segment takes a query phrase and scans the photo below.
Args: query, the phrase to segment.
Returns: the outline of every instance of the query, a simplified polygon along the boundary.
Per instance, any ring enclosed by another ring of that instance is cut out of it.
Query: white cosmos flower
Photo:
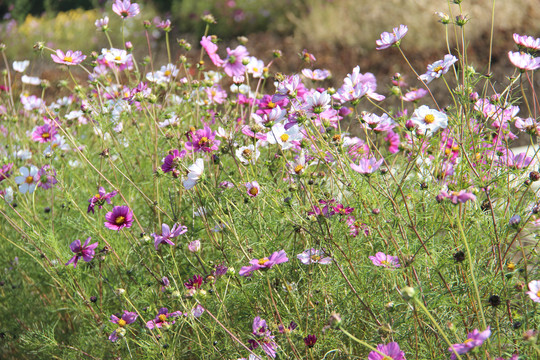
[[[29,60],[26,60],[22,61],[14,61],[13,63],[13,67],[14,71],[21,73],[23,73],[29,65],[30,64]]]
[[[189,172],[187,176],[187,179],[183,181],[183,184],[186,190],[190,190],[191,189],[196,185],[204,170],[204,161],[202,158],[198,158],[198,160],[197,158],[194,164],[193,164],[188,168]]]
[[[14,198],[13,191],[12,187],[7,187],[5,190],[4,196],[4,200],[8,203],[12,203]]]
[[[41,79],[37,77],[33,77],[25,75],[24,74],[21,78],[21,80],[24,84],[35,85],[40,85],[41,83]]]
[[[15,177],[16,184],[19,184],[19,191],[24,194],[25,192],[31,193],[34,191],[40,178],[38,174],[39,169],[32,165],[29,170],[27,167],[21,167],[19,170],[22,176]]]
[[[445,129],[448,125],[448,119],[447,115],[442,112],[432,109],[425,105],[423,105],[415,110],[410,120],[417,126],[418,133],[423,134],[430,136],[440,129]]]
[[[283,150],[290,149],[293,145],[292,141],[301,141],[303,137],[300,132],[300,128],[296,125],[293,126],[286,130],[283,123],[278,123],[273,126],[271,130],[267,135],[267,141],[271,144],[279,144]]]
[[[253,145],[249,145],[247,146],[243,146],[236,150],[236,155],[239,160],[242,164],[247,165],[250,163],[255,164],[260,155],[260,151]]]

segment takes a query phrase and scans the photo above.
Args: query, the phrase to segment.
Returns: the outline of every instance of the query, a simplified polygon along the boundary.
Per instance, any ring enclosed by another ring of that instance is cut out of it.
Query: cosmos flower
[[[49,164],[45,165],[39,170],[38,175],[40,180],[39,181],[38,186],[46,190],[50,189],[51,188],[58,182],[56,179],[56,172]]]
[[[393,28],[393,31],[391,33],[387,32],[382,32],[380,40],[376,40],[377,50],[380,50],[388,48],[395,44],[399,44],[400,40],[407,34],[408,28],[406,25],[400,25],[399,27]]]
[[[196,152],[200,151],[207,152],[217,151],[220,143],[220,140],[216,140],[216,133],[209,128],[206,124],[203,129],[199,129],[191,134],[191,141],[186,142],[185,146],[187,150],[191,150]]]
[[[98,246],[98,242],[92,243],[94,244],[89,244],[91,237],[88,237],[83,245],[81,245],[81,241],[78,239],[72,242],[70,246],[71,251],[76,254],[64,265],[73,264],[74,268],[76,268],[79,259],[82,258],[85,262],[89,262],[92,260],[95,253],[94,249]]]
[[[259,194],[260,190],[260,186],[257,181],[251,181],[253,182],[249,182],[245,183],[247,194],[251,197],[255,197]]]
[[[211,36],[203,36],[200,42],[201,45],[205,50],[209,56],[214,65],[221,67],[224,63],[224,62],[219,56],[217,53],[218,47],[213,41],[214,38]]]
[[[172,246],[176,245],[170,240],[176,237],[187,232],[187,227],[176,223],[174,224],[172,230],[168,225],[164,223],[162,225],[162,233],[159,235],[155,233],[151,234],[154,238],[155,249],[158,250],[159,244],[166,243]]]
[[[368,360],[405,360],[405,356],[404,352],[400,350],[399,346],[396,342],[392,342],[385,345],[381,344],[377,345],[376,351],[371,351],[368,356]]]
[[[513,37],[513,38],[516,44],[520,47],[521,47],[533,50],[540,50],[540,38],[534,38],[530,36],[524,35],[520,35],[514,32]]]
[[[302,75],[314,81],[321,81],[327,79],[331,77],[331,73],[329,70],[323,69],[317,69],[313,70],[309,69],[303,69],[302,71]]]
[[[198,160],[197,158],[194,164],[193,164],[188,168],[189,172],[186,179],[183,181],[184,189],[189,190],[195,186],[204,172],[204,162],[202,158],[198,158]]]
[[[267,355],[273,358],[277,357],[276,356],[276,351],[278,346],[276,342],[274,341],[274,337],[269,330],[265,320],[258,316],[254,318],[252,326],[252,333],[255,338],[248,341],[252,350],[260,346]]]
[[[162,171],[165,173],[170,172],[176,170],[178,170],[179,166],[179,160],[183,158],[187,154],[186,150],[179,151],[178,149],[176,149],[169,151],[169,154],[163,159],[163,163],[161,167]]]
[[[523,71],[531,70],[535,70],[540,68],[540,57],[534,57],[528,53],[518,52],[508,52],[508,56],[513,65],[517,67]]]
[[[69,66],[73,65],[77,65],[83,62],[86,57],[87,56],[83,55],[81,51],[76,51],[68,50],[65,54],[62,50],[58,49],[57,51],[56,49],[56,54],[51,54],[53,61],[60,64],[64,64]]]
[[[0,182],[1,182],[6,179],[9,178],[12,172],[13,163],[8,163],[0,167]]]
[[[381,252],[377,252],[375,256],[369,256],[369,258],[375,266],[378,266],[387,268],[392,269],[397,268],[401,266],[399,263],[399,258],[396,256],[387,255]]]
[[[227,48],[227,53],[228,55],[223,64],[223,68],[226,74],[231,77],[236,76],[240,76],[244,74],[246,68],[243,63],[243,59],[250,55],[247,50],[243,45],[239,45],[234,49]]]
[[[239,276],[250,276],[253,271],[260,270],[264,270],[272,268],[275,265],[280,264],[288,261],[287,255],[284,250],[280,250],[273,253],[269,258],[267,257],[259,259],[252,259],[250,262],[251,266],[243,266],[239,272]]]
[[[367,158],[364,157],[359,160],[359,164],[358,165],[353,163],[350,164],[351,168],[355,171],[361,174],[367,175],[372,173],[376,171],[380,166],[383,162],[383,158],[377,161],[375,157]]]
[[[410,120],[417,128],[417,132],[420,134],[424,134],[430,136],[440,129],[445,129],[448,125],[448,119],[447,115],[442,112],[432,109],[425,105],[422,105],[414,111]]]
[[[130,0],[116,0],[114,4],[113,2],[112,9],[113,11],[124,19],[129,17],[133,17],[139,14],[140,10],[139,5],[135,3],[132,4]]]
[[[106,220],[104,224],[108,229],[120,231],[123,228],[128,228],[132,226],[133,220],[133,213],[128,206],[114,206],[112,212],[107,213],[105,217]]]
[[[303,264],[308,265],[315,263],[326,265],[326,264],[330,264],[332,262],[332,258],[327,256],[328,257],[322,257],[325,255],[324,251],[312,248],[302,252],[302,253],[297,255],[297,257]]]
[[[31,165],[29,170],[27,167],[21,167],[19,170],[22,176],[15,177],[16,184],[19,184],[19,191],[23,194],[27,192],[29,193],[33,193],[38,183],[39,179],[39,173],[38,175],[39,169],[35,166]]]
[[[161,308],[155,318],[155,319],[151,320],[146,323],[147,328],[150,329],[166,327],[175,323],[175,321],[173,320],[168,320],[168,318],[178,317],[179,316],[183,315],[182,312],[178,311],[170,313],[169,313],[167,308]]]
[[[94,208],[97,204],[99,209],[103,208],[102,207],[105,202],[110,205],[112,200],[111,200],[118,192],[115,190],[109,193],[107,193],[103,187],[98,188],[98,193],[88,200],[89,204],[87,211],[88,214],[91,210],[91,212],[94,213]]]
[[[17,72],[22,73],[26,70],[30,63],[30,61],[28,60],[24,60],[22,61],[13,61],[13,70]]]
[[[445,198],[450,199],[450,200],[453,204],[464,203],[470,200],[474,201],[476,200],[476,196],[474,194],[470,193],[465,190],[462,190],[458,192],[456,191],[452,191],[449,193],[443,190],[442,190],[437,197],[437,199],[441,199],[441,200]]]
[[[119,333],[122,337],[125,333],[124,327],[129,324],[135,322],[138,316],[135,312],[129,312],[125,310],[123,315],[120,317],[115,314],[111,315],[110,321],[118,325],[118,327],[109,337],[109,341],[115,342],[118,338]]]
[[[528,294],[532,301],[539,303],[540,303],[540,281],[538,280],[534,280],[528,283],[528,285],[529,291],[525,292]]]
[[[446,54],[442,60],[439,60],[429,65],[428,65],[426,73],[420,76],[420,79],[428,83],[435,79],[440,77],[444,74],[447,73],[450,68],[454,63],[458,61],[456,57],[450,54]]]
[[[477,329],[473,330],[473,332],[469,333],[465,342],[458,344],[454,344],[447,350],[451,352],[451,359],[453,360],[457,359],[456,353],[460,355],[464,354],[468,352],[474,348],[481,346],[489,337],[491,335],[491,331],[489,325],[486,330],[481,332]]]
[[[53,140],[57,133],[56,127],[53,125],[45,124],[43,125],[38,127],[33,131],[32,135],[32,139],[37,142],[42,143],[49,142]]]

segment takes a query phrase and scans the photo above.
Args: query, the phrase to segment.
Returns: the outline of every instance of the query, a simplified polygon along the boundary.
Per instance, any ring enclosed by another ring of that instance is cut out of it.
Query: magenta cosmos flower
[[[400,25],[399,27],[393,28],[393,31],[391,33],[387,32],[383,32],[381,35],[381,39],[376,41],[377,48],[375,49],[380,50],[388,48],[395,44],[399,44],[400,41],[406,34],[409,28],[405,25]]]
[[[377,170],[380,166],[383,161],[382,157],[381,159],[377,161],[376,158],[372,157],[370,158],[361,158],[358,165],[351,163],[350,165],[353,170],[361,174],[367,175],[372,173]]]
[[[170,172],[176,170],[178,170],[179,166],[179,161],[185,156],[187,152],[184,150],[180,151],[177,149],[176,149],[169,151],[169,154],[163,159],[163,163],[161,167],[162,171],[165,173]]]
[[[107,213],[105,217],[107,221],[103,224],[109,229],[118,231],[124,227],[128,228],[132,226],[133,220],[133,213],[128,206],[115,206],[112,212]]]
[[[166,308],[161,308],[158,312],[155,319],[151,320],[146,323],[147,328],[150,329],[166,327],[170,325],[175,323],[175,321],[173,320],[168,320],[169,317],[177,317],[183,315],[182,312],[178,311],[170,313],[168,313],[168,309]]]
[[[468,334],[467,339],[464,343],[458,344],[454,344],[447,350],[452,353],[451,358],[453,360],[457,359],[456,353],[460,355],[464,354],[468,352],[474,348],[481,346],[484,342],[484,341],[488,339],[491,334],[490,326],[484,331],[480,333],[478,329],[473,330],[473,332]]]
[[[420,76],[420,79],[428,83],[435,79],[440,77],[444,74],[447,73],[450,68],[454,63],[458,61],[456,57],[450,54],[446,54],[442,60],[439,60],[429,65],[428,65],[426,73]]]
[[[88,214],[91,210],[91,212],[94,213],[94,209],[97,204],[100,210],[101,209],[106,201],[110,206],[112,200],[111,199],[118,193],[116,190],[109,193],[107,193],[103,187],[99,187],[98,193],[88,200],[89,201],[89,205],[87,211]]]
[[[68,50],[65,54],[62,50],[58,49],[57,51],[56,49],[56,54],[51,54],[51,56],[54,62],[61,64],[70,65],[77,65],[83,62],[86,57],[87,56],[83,55],[81,51],[76,51]]]
[[[133,17],[139,14],[140,10],[139,5],[135,3],[132,4],[130,0],[116,0],[112,7],[113,12],[114,12],[123,18]]]
[[[214,65],[221,67],[222,66],[224,62],[219,56],[217,53],[218,47],[212,40],[216,37],[208,36],[203,36],[201,41],[200,42],[201,45],[205,50],[209,56]]]
[[[312,248],[302,252],[302,253],[297,255],[297,257],[303,264],[308,265],[315,263],[322,264],[329,264],[333,261],[331,257],[322,257],[325,255],[324,251]]]
[[[239,276],[250,276],[253,271],[260,270],[270,269],[275,265],[283,263],[288,261],[287,255],[284,250],[279,250],[281,251],[274,252],[269,258],[267,257],[259,259],[252,259],[250,262],[251,266],[243,266],[239,272]]]
[[[129,324],[135,322],[138,316],[135,312],[124,311],[124,314],[120,317],[116,315],[111,315],[110,321],[118,325],[118,327],[109,337],[109,341],[115,342],[118,338],[118,333],[121,333],[122,337],[124,335],[125,331],[124,327]]]
[[[509,52],[508,54],[509,58],[513,65],[517,67],[523,71],[531,70],[535,70],[540,68],[540,57],[534,57],[529,54],[521,52]]]
[[[396,342],[392,342],[386,345],[380,344],[377,346],[376,351],[371,351],[368,356],[368,360],[405,360],[405,356],[404,352],[400,350],[399,346]]]
[[[49,142],[53,140],[57,133],[57,131],[54,125],[45,124],[45,125],[40,126],[35,128],[35,129],[32,134],[32,139],[37,142],[42,143]]]
[[[274,340],[275,336],[271,335],[271,332],[268,328],[266,321],[258,316],[254,318],[252,326],[252,333],[255,339],[248,340],[251,350],[255,349],[260,346],[267,355],[273,358],[277,357],[276,356],[276,352],[278,345]]]
[[[159,245],[162,243],[166,243],[172,246],[175,246],[175,243],[170,240],[176,237],[187,232],[187,227],[179,224],[174,224],[172,230],[168,225],[164,223],[162,225],[162,232],[160,235],[153,233],[155,249],[158,250]]]
[[[529,282],[528,286],[529,290],[527,293],[531,299],[531,300],[535,302],[540,303],[540,281],[538,280],[534,280],[530,282]]]
[[[86,262],[90,262],[93,258],[95,251],[94,249],[98,246],[98,242],[92,243],[94,244],[89,244],[91,237],[88,237],[83,245],[81,245],[81,241],[78,239],[72,242],[70,246],[71,251],[76,254],[64,265],[73,264],[74,268],[76,268],[79,258],[82,258]]]
[[[0,168],[0,182],[10,177],[12,172],[13,164],[14,163],[9,163],[7,164],[6,164],[1,167]]]
[[[191,141],[186,142],[185,146],[187,150],[200,151],[209,152],[218,150],[218,148],[220,141],[215,139],[215,134],[206,124],[203,129],[199,129],[191,134]]]
[[[369,258],[375,266],[385,267],[386,268],[393,269],[397,268],[401,266],[399,263],[399,258],[396,256],[387,255],[381,252],[377,252],[375,256],[369,256]]]

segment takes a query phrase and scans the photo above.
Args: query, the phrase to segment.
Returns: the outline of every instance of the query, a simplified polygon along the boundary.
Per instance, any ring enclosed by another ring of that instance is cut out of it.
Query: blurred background
[[[516,48],[512,40],[513,32],[539,37],[540,33],[540,8],[537,0],[496,1],[492,0],[464,0],[460,7],[445,0],[386,0],[382,1],[362,0],[138,0],[142,10],[139,16],[125,20],[126,40],[132,41],[138,60],[149,54],[142,22],[156,18],[171,19],[173,27],[170,37],[174,59],[185,52],[176,43],[176,39],[185,39],[193,45],[192,58],[199,59],[199,42],[206,25],[200,18],[205,14],[212,14],[218,22],[209,31],[221,38],[220,51],[237,44],[236,36],[246,36],[249,40],[247,47],[251,54],[269,62],[274,48],[283,51],[283,60],[277,62],[273,70],[288,73],[298,71],[306,65],[298,55],[305,48],[318,59],[313,68],[326,68],[332,71],[334,78],[332,85],[336,87],[354,66],[361,65],[361,72],[373,72],[381,82],[389,83],[393,72],[407,73],[411,85],[416,85],[412,75],[396,48],[375,52],[375,42],[383,31],[389,31],[400,24],[408,25],[409,31],[402,43],[403,49],[419,73],[423,73],[427,64],[443,57],[448,51],[446,37],[453,54],[458,35],[453,27],[441,24],[435,12],[445,13],[452,19],[460,15],[470,20],[465,27],[468,50],[468,59],[479,72],[487,71],[493,2],[495,2],[492,71],[502,80],[513,72],[506,53]],[[5,51],[9,60],[34,60],[38,56],[46,56],[45,61],[32,61],[32,75],[53,80],[58,68],[50,59],[48,53],[41,55],[33,53],[32,48],[37,41],[42,41],[50,48],[81,50],[86,54],[109,46],[105,36],[94,27],[94,21],[108,14],[111,21],[111,36],[115,47],[121,47],[121,19],[111,11],[112,1],[96,0],[0,0],[0,41],[8,46]],[[150,31],[152,52],[158,66],[167,63],[164,33],[153,26]]]

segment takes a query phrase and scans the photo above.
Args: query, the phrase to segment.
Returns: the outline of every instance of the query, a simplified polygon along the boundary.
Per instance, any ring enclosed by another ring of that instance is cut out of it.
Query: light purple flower
[[[524,152],[514,155],[512,151],[508,151],[501,157],[500,157],[498,162],[500,166],[505,166],[511,169],[522,169],[528,167],[533,161],[532,157],[527,156],[527,152]]]
[[[164,159],[161,168],[164,173],[170,172],[178,169],[179,167],[179,160],[183,158],[187,154],[186,150],[179,151],[178,149],[174,149],[174,150],[169,151],[169,153]]]
[[[331,77],[331,73],[329,70],[323,69],[317,69],[313,70],[309,69],[303,69],[301,74],[308,78],[315,81],[321,81]]]
[[[89,244],[91,237],[88,237],[83,245],[81,245],[81,241],[78,239],[72,242],[70,246],[71,251],[76,254],[64,265],[73,264],[74,268],[76,268],[79,258],[83,257],[82,258],[85,262],[89,262],[92,260],[95,253],[94,249],[98,246],[98,242],[92,243],[94,244]]]
[[[457,359],[455,352],[460,355],[464,354],[468,352],[474,348],[481,346],[484,342],[484,341],[488,339],[491,334],[491,332],[489,325],[486,330],[481,332],[477,329],[473,330],[473,332],[468,334],[467,339],[464,343],[458,344],[454,344],[447,350],[452,353],[451,358],[453,360]]]
[[[260,186],[257,181],[251,181],[253,182],[249,182],[245,183],[247,194],[251,197],[255,197],[259,194],[260,190]]]
[[[104,16],[106,17],[98,19],[94,23],[97,29],[103,31],[107,31],[108,29],[109,20],[108,16]]]
[[[250,345],[250,349],[252,350],[260,346],[267,355],[273,358],[276,358],[277,343],[273,340],[275,336],[271,335],[271,332],[268,328],[265,320],[258,316],[254,318],[252,326],[252,333],[255,339],[249,339],[248,342]]]
[[[106,221],[104,224],[108,229],[120,231],[123,228],[128,228],[132,226],[133,220],[133,213],[128,206],[115,206],[112,212],[108,212],[105,217]]]
[[[400,40],[407,34],[408,28],[406,25],[400,25],[399,27],[393,28],[393,31],[391,33],[387,32],[382,32],[380,40],[376,40],[377,50],[380,50],[388,48],[395,44],[399,45]]]
[[[19,170],[22,176],[15,177],[15,181],[19,186],[19,191],[23,194],[27,192],[29,193],[33,193],[38,183],[39,179],[39,174],[38,176],[39,169],[31,164],[30,169],[26,167],[21,167]]]
[[[462,190],[458,192],[456,191],[452,191],[449,193],[443,190],[442,190],[437,197],[438,198],[442,199],[446,198],[451,200],[450,201],[454,204],[463,203],[470,200],[474,201],[476,200],[476,196],[474,194],[470,193],[465,190]]]
[[[509,58],[513,65],[524,71],[531,70],[535,70],[540,68],[540,57],[534,57],[528,53],[518,52],[509,52],[508,54]]]
[[[115,196],[118,192],[115,190],[109,193],[107,193],[103,187],[99,187],[98,193],[88,200],[89,204],[87,211],[88,214],[91,210],[91,212],[94,213],[94,209],[97,204],[99,209],[103,208],[102,207],[105,202],[110,205],[112,201],[111,199]]]
[[[297,257],[303,264],[308,265],[315,263],[322,264],[329,264],[333,261],[331,257],[322,257],[325,255],[324,251],[312,248],[302,252],[302,253],[297,255]]]
[[[223,66],[225,73],[231,77],[236,76],[240,76],[244,74],[246,68],[242,61],[246,57],[250,55],[247,50],[243,45],[239,45],[233,50],[227,47],[227,53],[228,55],[224,62],[222,66]]]
[[[10,177],[12,172],[13,163],[8,163],[0,167],[0,182]]]
[[[159,244],[166,243],[172,246],[175,246],[175,243],[172,242],[171,239],[176,237],[187,232],[187,227],[179,224],[178,223],[174,224],[172,230],[168,225],[164,223],[162,225],[162,233],[159,235],[155,233],[150,234],[154,237],[155,250],[158,250]]]
[[[251,266],[243,266],[239,272],[239,276],[250,276],[253,271],[260,270],[270,269],[275,265],[283,263],[288,261],[287,255],[284,250],[280,250],[273,253],[269,258],[267,257],[259,259],[252,259],[250,262]]]
[[[216,133],[209,128],[206,124],[203,129],[199,129],[191,134],[191,141],[186,142],[185,146],[187,150],[192,150],[196,152],[198,151],[209,152],[218,150],[218,147],[220,143],[220,140],[216,140]]]
[[[439,60],[429,65],[428,65],[426,73],[420,76],[420,79],[428,83],[435,79],[440,77],[444,74],[447,73],[450,68],[454,63],[458,61],[456,57],[450,54],[446,54],[442,60]]]
[[[182,312],[178,311],[170,313],[169,313],[167,308],[161,308],[155,318],[155,319],[151,320],[146,323],[147,328],[150,329],[166,327],[175,323],[175,321],[171,319],[172,320],[168,320],[169,317],[177,317],[183,315]]]
[[[46,190],[51,188],[58,182],[55,177],[56,176],[56,172],[54,168],[47,164],[42,167],[38,172],[39,180],[38,187],[40,187]]]
[[[402,96],[401,97],[402,100],[408,102],[413,102],[418,100],[428,94],[428,91],[424,89],[415,89],[410,91],[406,94]]]
[[[399,258],[396,256],[387,255],[381,252],[377,252],[375,256],[369,256],[369,258],[375,266],[386,267],[384,268],[394,269],[402,266],[399,263]]]
[[[194,240],[188,244],[188,248],[190,252],[195,253],[199,252],[201,248],[201,244],[200,240]]]
[[[135,3],[132,4],[130,0],[116,0],[112,7],[113,12],[114,12],[123,18],[132,17],[136,16],[140,11],[139,5]]]
[[[120,318],[116,315],[111,315],[110,321],[116,324],[120,327],[112,333],[109,337],[110,341],[114,342],[119,339],[118,338],[117,332],[120,330],[125,331],[123,328],[127,325],[132,323],[135,322],[138,316],[135,312],[129,312],[125,310],[123,315]]]
[[[51,54],[51,56],[54,62],[61,64],[70,65],[77,65],[83,62],[86,57],[87,56],[83,55],[81,51],[76,51],[68,50],[65,54],[62,50],[58,49],[57,51],[56,49],[56,54]]]
[[[392,342],[385,345],[381,344],[377,345],[376,351],[371,351],[368,356],[368,360],[405,360],[405,354],[400,348],[397,342]]]
[[[383,162],[383,161],[382,157],[381,159],[377,161],[375,157],[370,157],[372,158],[361,158],[358,165],[351,163],[350,165],[353,170],[361,174],[367,175],[372,173],[378,169]]]

